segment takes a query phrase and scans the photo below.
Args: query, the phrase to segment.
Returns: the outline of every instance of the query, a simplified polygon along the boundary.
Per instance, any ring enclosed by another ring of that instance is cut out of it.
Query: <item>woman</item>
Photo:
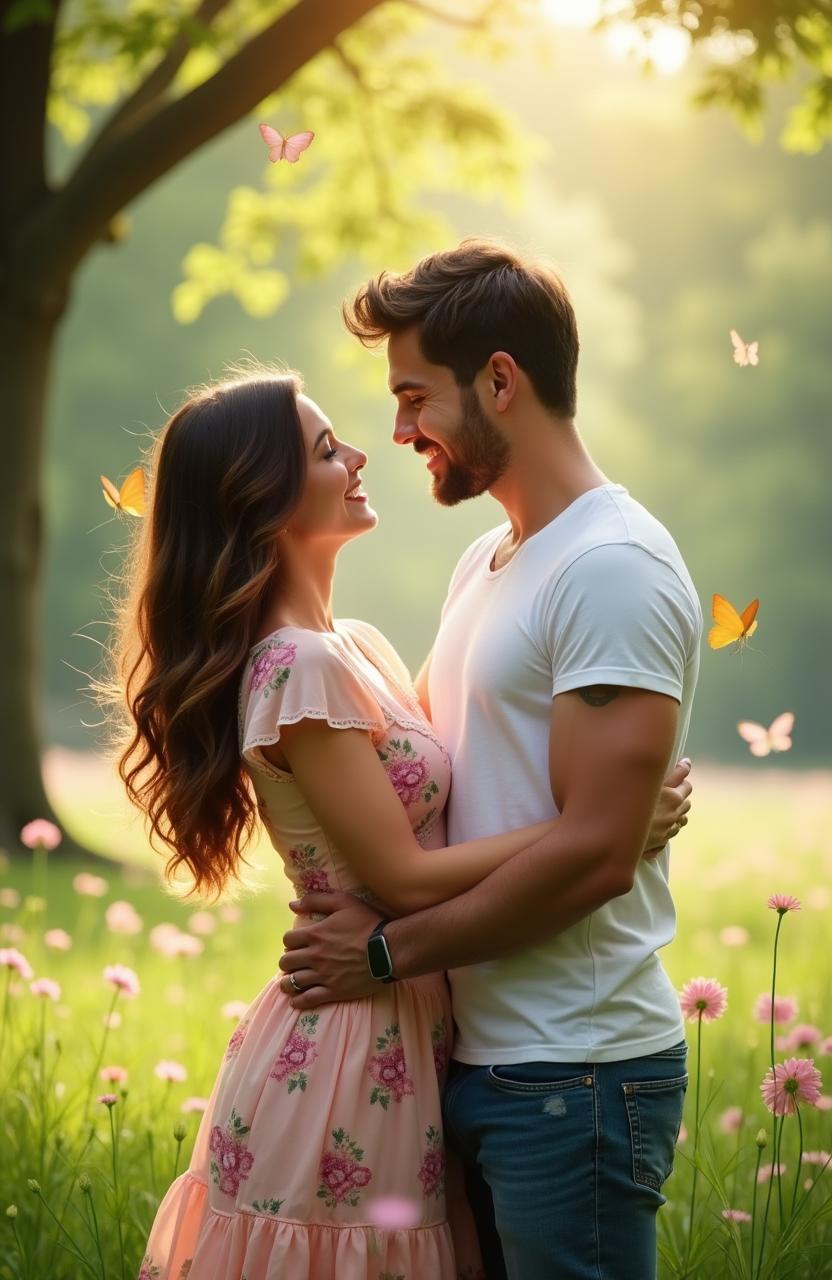
[[[451,779],[448,758],[421,707],[405,666],[377,630],[360,621],[332,621],[331,594],[337,553],[378,521],[360,484],[366,454],[342,442],[294,375],[263,371],[207,388],[190,399],[167,423],[155,447],[150,509],[135,552],[116,642],[113,693],[131,713],[118,767],[129,793],[171,852],[166,873],[188,869],[197,891],[219,891],[237,874],[258,813],[296,891],[337,888],[373,898],[395,914],[413,911],[463,892],[548,831],[549,822],[446,849],[443,814]],[[192,1280],[449,1280],[478,1274],[479,1262],[463,1196],[446,1181],[439,1105],[452,1027],[446,983],[441,974],[383,987],[375,997],[299,1016],[280,990],[278,972],[254,1000],[232,1036],[196,1140],[190,1167],[169,1189],[154,1222],[140,1276]],[[680,827],[689,804],[665,788],[646,847],[661,847]],[[399,1198],[393,1221],[379,1197]],[[318,765],[324,742],[329,774]]]

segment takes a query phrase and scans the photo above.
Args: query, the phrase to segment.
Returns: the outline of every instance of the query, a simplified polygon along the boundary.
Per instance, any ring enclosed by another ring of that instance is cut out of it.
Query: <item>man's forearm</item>
[[[501,867],[468,892],[436,906],[390,922],[385,929],[396,976],[404,979],[488,960],[516,952],[567,929],[627,888],[611,876],[608,850],[587,840],[586,830],[562,817],[551,833]]]

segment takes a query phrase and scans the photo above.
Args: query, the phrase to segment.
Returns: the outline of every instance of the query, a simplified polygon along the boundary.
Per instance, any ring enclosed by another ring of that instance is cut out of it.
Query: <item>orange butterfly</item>
[[[718,594],[714,594],[712,606],[713,617],[716,625],[711,628],[708,637],[708,643],[712,649],[719,649],[733,642],[745,643],[754,633],[757,627],[756,617],[759,606],[759,599],[753,600],[740,615],[725,598]]]
[[[794,713],[786,712],[776,717],[768,729],[755,722],[740,722],[737,726],[740,735],[750,746],[751,753],[758,757],[767,756],[771,751],[780,752],[790,749],[792,745],[791,734],[795,718]]]
[[[139,466],[130,473],[124,482],[120,490],[106,477],[101,475],[100,480],[105,501],[114,509],[136,516],[143,516],[145,512],[145,483],[143,469]]]
[[[269,148],[269,160],[275,163],[284,158],[291,163],[296,163],[302,153],[311,143],[315,136],[313,131],[306,131],[285,137],[269,125],[261,123],[258,127],[262,137]]]
[[[736,330],[732,329],[730,335],[733,347],[733,360],[739,367],[757,366],[759,362],[758,355],[759,342],[755,341],[751,343],[745,343]]]

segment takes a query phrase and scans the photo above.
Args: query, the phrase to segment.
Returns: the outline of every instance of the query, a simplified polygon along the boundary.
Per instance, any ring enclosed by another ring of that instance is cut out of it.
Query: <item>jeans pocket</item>
[[[535,1094],[564,1091],[577,1088],[584,1088],[593,1084],[593,1076],[586,1073],[564,1079],[552,1079],[557,1069],[551,1064],[536,1063],[532,1064],[497,1065],[489,1067],[488,1080],[490,1085],[502,1091],[526,1094]]]
[[[670,1079],[635,1082],[626,1082],[622,1086],[630,1130],[634,1181],[658,1192],[672,1171],[676,1145],[681,1124],[688,1077],[687,1073]]]

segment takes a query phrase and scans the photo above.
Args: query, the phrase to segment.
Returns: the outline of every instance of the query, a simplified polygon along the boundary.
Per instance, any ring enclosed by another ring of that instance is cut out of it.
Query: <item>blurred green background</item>
[[[705,651],[688,748],[695,759],[753,763],[735,729],[739,718],[767,722],[786,708],[797,714],[793,751],[776,763],[794,769],[830,764],[828,655],[832,630],[830,477],[832,454],[829,365],[832,286],[832,163],[828,149],[815,155],[788,154],[778,143],[784,104],[774,93],[762,143],[751,143],[723,110],[695,111],[688,101],[700,74],[691,62],[675,74],[644,76],[635,65],[612,59],[604,41],[591,32],[562,28],[547,66],[527,35],[500,65],[449,50],[443,59],[460,79],[475,78],[539,148],[528,170],[519,206],[431,195],[424,204],[449,218],[456,236],[496,233],[549,256],[563,273],[576,305],[582,340],[578,424],[598,464],[669,526],[694,576],[707,618],[714,590],[741,607],[760,596],[759,630],[744,654]],[[179,324],[170,303],[188,249],[198,241],[216,242],[231,187],[260,184],[266,158],[254,121],[249,121],[203,149],[131,208],[127,241],[94,253],[83,270],[62,339],[52,401],[47,475],[48,565],[43,676],[46,741],[74,748],[95,747],[97,713],[82,691],[105,633],[104,593],[126,537],[101,500],[98,473],[123,478],[191,383],[222,373],[224,363],[248,355],[292,364],[342,436],[368,449],[366,485],[381,519],[378,531],[347,549],[339,564],[336,612],[374,621],[415,669],[430,646],[450,572],[467,541],[503,516],[489,497],[449,511],[432,504],[423,465],[390,443],[393,403],[385,389],[385,355],[365,353],[342,330],[338,304],[370,271],[354,257],[325,279],[297,280],[284,306],[266,319],[252,317],[229,295],[210,303],[193,324]],[[760,367],[740,369],[732,363],[729,329],[760,342]]]

